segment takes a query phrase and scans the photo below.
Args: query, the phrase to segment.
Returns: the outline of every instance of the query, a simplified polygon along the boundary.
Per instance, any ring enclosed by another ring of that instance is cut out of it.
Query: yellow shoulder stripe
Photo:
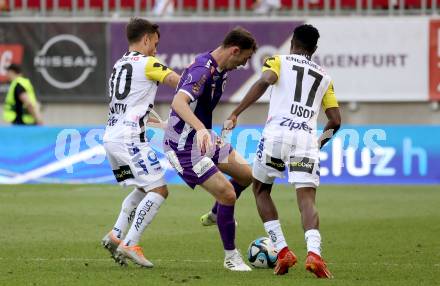
[[[266,58],[264,64],[262,68],[262,72],[269,70],[273,71],[277,76],[279,80],[280,74],[280,67],[281,63],[280,58],[279,56],[272,56],[274,57],[270,57]]]
[[[147,62],[145,68],[145,74],[146,78],[153,81],[157,81],[161,83],[162,83],[164,79],[168,74],[172,72],[172,70],[160,63],[158,59],[154,57],[148,57]]]
[[[329,84],[329,86],[323,97],[322,104],[323,109],[325,110],[329,108],[335,107],[339,107],[338,102],[336,98],[334,90],[333,81]]]

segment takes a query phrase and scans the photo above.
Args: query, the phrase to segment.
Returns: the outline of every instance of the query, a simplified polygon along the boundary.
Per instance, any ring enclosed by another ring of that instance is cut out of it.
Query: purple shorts
[[[225,161],[229,155],[233,150],[232,146],[228,143],[223,143],[221,146],[215,145],[215,151],[210,154],[201,155],[200,151],[191,149],[192,150],[178,150],[176,144],[167,140],[164,145],[164,150],[170,163],[178,173],[178,174],[185,182],[189,186],[194,189],[196,185],[200,185],[218,171],[217,165]]]

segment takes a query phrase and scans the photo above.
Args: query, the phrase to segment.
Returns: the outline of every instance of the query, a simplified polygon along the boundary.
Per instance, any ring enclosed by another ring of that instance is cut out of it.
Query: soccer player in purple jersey
[[[197,56],[193,64],[184,70],[171,106],[171,112],[164,138],[164,149],[171,165],[175,168],[182,179],[193,189],[197,184],[213,195],[217,202],[215,206],[217,224],[225,251],[224,267],[233,271],[250,271],[235,246],[235,231],[234,208],[236,199],[245,188],[250,185],[252,176],[250,167],[244,159],[228,144],[211,131],[212,125],[212,113],[223,93],[229,71],[246,64],[257,49],[256,41],[250,33],[242,28],[238,27],[228,33],[219,47],[214,50]],[[229,174],[232,178],[229,182],[223,173]]]

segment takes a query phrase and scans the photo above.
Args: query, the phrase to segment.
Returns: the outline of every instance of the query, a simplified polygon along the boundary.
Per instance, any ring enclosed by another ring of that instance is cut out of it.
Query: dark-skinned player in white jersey
[[[263,222],[266,231],[278,253],[278,260],[273,273],[283,275],[296,263],[297,259],[294,253],[288,247],[281,228],[276,207],[271,197],[271,190],[275,177],[283,177],[287,166],[289,182],[295,185],[298,205],[301,217],[308,252],[305,265],[306,269],[314,274],[319,278],[331,278],[332,276],[321,256],[321,236],[319,230],[319,217],[315,205],[316,189],[319,185],[319,151],[325,143],[329,141],[341,125],[341,118],[338,103],[334,93],[333,82],[330,77],[322,68],[311,60],[312,55],[316,51],[319,32],[314,26],[304,24],[295,28],[291,43],[290,55],[278,55],[266,59],[261,77],[254,83],[241,102],[228,118],[228,129],[234,128],[237,123],[238,116],[261,97],[270,86],[271,88],[269,114],[257,151],[253,169],[253,190],[258,211]],[[322,106],[328,120],[320,137],[316,135],[317,120],[319,111]]]

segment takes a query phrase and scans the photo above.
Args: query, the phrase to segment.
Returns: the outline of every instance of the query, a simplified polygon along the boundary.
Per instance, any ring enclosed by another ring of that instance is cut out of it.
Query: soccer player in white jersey
[[[116,261],[122,265],[126,265],[126,257],[142,267],[153,267],[153,264],[144,257],[142,249],[139,245],[139,241],[142,234],[153,219],[169,193],[164,180],[164,172],[156,154],[145,139],[145,122],[158,122],[148,116],[153,106],[159,82],[175,88],[181,77],[159,62],[155,57],[160,35],[158,26],[140,18],[132,18],[126,27],[126,34],[129,45],[128,51],[115,63],[109,82],[109,93],[111,100],[109,107],[109,116],[103,140],[105,149],[116,180],[123,186],[134,186],[134,190],[126,197],[122,204],[122,208],[113,229],[103,238],[102,243]]]
[[[308,253],[306,261],[306,269],[314,274],[319,278],[331,278],[332,276],[321,256],[321,240],[318,213],[315,207],[315,201],[316,189],[319,184],[319,150],[332,136],[340,128],[341,120],[338,104],[334,92],[333,83],[329,75],[318,65],[310,59],[316,50],[319,33],[315,27],[306,24],[296,27],[292,38],[290,54],[274,56],[266,59],[260,79],[255,82],[248,92],[243,100],[232,113],[228,119],[230,124],[229,129],[234,128],[241,113],[263,95],[267,89],[271,86],[269,114],[257,151],[253,169],[253,189],[257,207],[267,233],[278,252],[278,260],[273,273],[280,275],[287,273],[289,268],[295,264],[297,259],[294,253],[290,251],[285,240],[278,217],[278,213],[270,194],[275,177],[282,177],[287,164],[289,183],[294,184],[296,189],[297,201],[301,216]],[[325,112],[328,120],[322,136],[318,139],[316,132],[318,114],[321,106]]]

